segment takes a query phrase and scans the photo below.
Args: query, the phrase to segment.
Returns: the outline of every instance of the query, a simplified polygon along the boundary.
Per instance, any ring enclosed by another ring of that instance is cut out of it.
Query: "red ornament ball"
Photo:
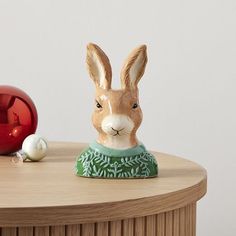
[[[11,86],[0,86],[0,155],[13,153],[21,149],[22,144],[25,138],[31,134],[35,133],[37,126],[38,119],[36,107],[31,99],[26,93],[19,89]]]

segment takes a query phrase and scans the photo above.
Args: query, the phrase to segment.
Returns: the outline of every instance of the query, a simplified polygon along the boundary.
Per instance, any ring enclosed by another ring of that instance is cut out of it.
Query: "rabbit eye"
[[[138,104],[136,103],[134,103],[132,107],[132,109],[134,109],[138,108]]]
[[[101,107],[102,109],[102,106],[97,100],[96,103],[96,107],[100,109]]]

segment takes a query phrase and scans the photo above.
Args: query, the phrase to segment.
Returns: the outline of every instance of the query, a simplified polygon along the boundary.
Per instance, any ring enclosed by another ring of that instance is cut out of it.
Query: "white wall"
[[[90,115],[92,110],[94,87],[87,74],[85,64],[86,44],[91,41],[100,45],[110,57],[113,67],[115,86],[119,86],[119,71],[124,59],[132,48],[141,43],[146,43],[148,47],[149,63],[140,87],[141,101],[145,118],[138,135],[148,148],[183,156],[195,161],[207,168],[209,176],[208,195],[198,203],[198,235],[205,236],[236,236],[235,212],[236,208],[235,173],[236,165],[235,156],[236,138],[236,45],[236,2],[232,0],[203,0],[129,1],[125,0],[113,1],[81,1],[43,0],[37,1],[23,0],[0,0],[0,84],[14,85],[26,91],[34,100],[38,109],[39,117],[38,131],[50,140],[68,140],[88,142],[95,138],[96,134],[90,123]]]

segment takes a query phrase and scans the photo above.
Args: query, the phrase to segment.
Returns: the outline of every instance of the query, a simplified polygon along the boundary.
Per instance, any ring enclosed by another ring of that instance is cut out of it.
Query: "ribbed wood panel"
[[[51,226],[50,231],[50,236],[65,236],[65,232],[66,234],[65,230],[65,226]]]
[[[156,215],[150,215],[152,216],[147,216],[146,219],[146,235],[151,236],[156,236]]]
[[[179,211],[180,216],[179,218],[180,224],[179,222],[180,227],[179,232],[180,236],[186,236],[186,221],[185,208],[181,208]]]
[[[182,236],[179,234],[180,224],[180,219],[179,221],[180,215],[180,210],[178,209],[176,210],[174,210],[173,213],[173,236]]]
[[[100,222],[102,223],[98,223],[96,226],[96,236],[109,236],[109,227],[108,229],[109,223],[107,222]]]
[[[137,217],[139,218],[135,218],[135,231],[134,235],[137,236],[141,236],[145,235],[145,228],[146,230],[145,225],[146,225],[145,218],[146,217]]]
[[[165,236],[165,213],[160,213],[162,214],[158,214],[157,217],[157,235],[160,236]]]
[[[33,236],[34,234],[33,235],[34,230],[33,227],[22,227],[18,228],[18,236]]]
[[[1,236],[17,236],[17,228],[13,227],[5,227],[1,229]]]
[[[82,232],[81,236],[95,236],[95,224],[82,224],[82,230],[81,234]]]
[[[190,218],[189,222],[190,226],[190,235],[192,236],[196,236],[196,203],[191,204],[189,205],[190,209],[190,214],[189,218]]]
[[[34,230],[34,236],[49,236],[50,235],[49,232],[50,234],[49,227],[50,226],[47,226],[43,227],[35,227]]]
[[[122,236],[134,236],[134,219],[126,219],[128,220],[123,220],[123,225],[122,232],[123,232]]]
[[[185,209],[185,215],[186,217],[185,218],[186,222],[185,220],[186,226],[186,235],[190,235],[191,236],[192,234],[190,231],[191,225],[190,227],[191,222],[190,221],[190,206],[187,206]]]
[[[166,212],[165,215],[165,236],[172,236],[173,234],[173,226],[172,228],[173,224],[173,211],[168,211],[170,212]]]
[[[80,236],[81,229],[81,225],[70,225],[66,226],[66,236]]]
[[[122,234],[122,222],[120,221],[114,221],[109,223],[111,224],[110,225],[109,236],[121,236]]]
[[[51,226],[41,227],[21,227],[17,228],[13,227],[8,228],[6,227],[0,228],[0,236],[196,236],[196,203],[194,203],[182,208],[154,215],[147,216],[130,219],[127,219],[119,221],[91,223],[87,224]]]

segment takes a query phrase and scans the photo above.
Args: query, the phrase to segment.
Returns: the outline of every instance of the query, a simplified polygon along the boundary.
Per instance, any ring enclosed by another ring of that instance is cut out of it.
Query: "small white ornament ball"
[[[45,139],[39,135],[35,134],[31,134],[33,135],[29,135],[24,141],[22,145],[22,150],[29,160],[34,161],[39,161],[45,157],[48,149],[48,147],[47,143]]]

